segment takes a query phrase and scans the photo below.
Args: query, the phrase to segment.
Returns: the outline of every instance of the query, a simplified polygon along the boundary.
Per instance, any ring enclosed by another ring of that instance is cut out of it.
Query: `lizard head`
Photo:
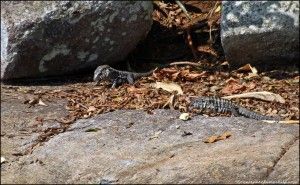
[[[109,73],[109,68],[111,68],[107,65],[102,65],[98,66],[94,72],[94,75],[93,80],[96,82],[100,82],[98,81],[104,80],[106,79]]]

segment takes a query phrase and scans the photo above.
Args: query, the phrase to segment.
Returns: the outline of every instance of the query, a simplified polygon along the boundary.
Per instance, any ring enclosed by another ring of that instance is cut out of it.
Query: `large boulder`
[[[142,111],[132,110],[121,110],[99,115],[89,119],[82,119],[77,121],[64,132],[52,137],[49,141],[36,146],[31,154],[20,157],[17,161],[1,164],[1,182],[5,183],[30,184],[76,183],[87,184],[112,183],[131,184],[135,183],[148,184],[164,184],[169,183],[173,184],[228,183],[253,183],[268,182],[299,183],[299,126],[276,123],[265,123],[241,117],[214,117],[206,118],[201,115],[195,116],[191,120],[185,121],[179,119],[180,112],[169,110],[155,110],[152,115]],[[231,137],[212,143],[207,143],[203,141],[214,135],[220,135],[226,132],[231,132]]]
[[[136,46],[140,40],[146,36],[152,25],[152,2],[148,1],[45,1],[7,1],[1,3],[1,79],[10,79],[28,77],[40,77],[75,73],[81,70],[86,70],[94,68],[101,64],[110,64],[124,59]]]
[[[296,62],[299,58],[299,1],[223,1],[221,32],[221,37],[222,43],[227,60],[236,66],[248,63],[255,64],[261,64],[263,63],[268,65],[281,64],[285,65],[292,61]]]

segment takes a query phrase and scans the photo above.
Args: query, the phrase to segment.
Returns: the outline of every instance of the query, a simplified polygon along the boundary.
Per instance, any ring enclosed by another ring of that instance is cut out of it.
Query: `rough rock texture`
[[[270,63],[271,66],[275,63],[286,65],[292,62],[297,62],[299,58],[299,1],[223,1],[221,30],[221,38],[224,51],[228,61],[237,66],[248,63],[255,64]]]
[[[282,156],[281,160],[279,160],[273,172],[269,175],[268,179],[269,181],[273,180],[274,181],[278,181],[278,182],[284,179],[287,181],[293,181],[293,179],[297,179],[298,178],[299,179],[299,140],[293,144],[288,151],[284,150],[283,151],[283,155],[285,151],[286,152],[284,156]],[[289,171],[286,170],[286,169],[291,167],[295,170]],[[298,184],[299,184],[299,180],[298,180]],[[294,162],[296,161],[297,163]]]
[[[168,110],[155,110],[153,114],[132,110],[134,111],[117,111],[97,116],[91,119],[79,120],[72,125],[67,131],[56,136],[34,150],[32,154],[21,157],[17,162],[1,164],[2,183],[209,183],[276,182],[295,183],[299,182],[299,165],[299,147],[297,143],[299,139],[299,125],[269,124],[244,118],[232,117],[217,117],[205,118],[199,115],[188,121],[178,119],[180,112]],[[202,141],[212,135],[221,134],[227,130],[233,135],[224,140],[213,143],[206,143]],[[295,174],[290,176],[286,174]]]
[[[73,73],[82,70],[92,69],[101,64],[107,64],[116,62],[125,58],[135,47],[140,40],[145,37],[151,27],[152,23],[151,15],[152,11],[152,2],[148,1],[139,1],[135,2],[129,1],[7,1],[1,3],[1,79],[10,79],[28,77],[37,77],[59,75]]]

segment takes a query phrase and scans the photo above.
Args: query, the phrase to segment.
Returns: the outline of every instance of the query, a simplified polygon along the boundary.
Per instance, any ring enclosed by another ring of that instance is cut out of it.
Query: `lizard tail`
[[[152,75],[153,73],[157,68],[155,68],[155,69],[144,73],[140,73],[132,72],[132,73],[134,77],[134,79],[141,78],[139,77],[144,77]]]
[[[242,107],[238,109],[238,112],[239,114],[252,119],[261,120],[274,120],[278,121],[281,119],[278,117],[266,116],[255,112],[245,108]]]

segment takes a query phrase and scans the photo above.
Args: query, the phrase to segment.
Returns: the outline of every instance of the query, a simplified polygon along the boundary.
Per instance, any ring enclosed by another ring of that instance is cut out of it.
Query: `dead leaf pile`
[[[201,75],[201,78],[180,80],[172,83],[172,74],[189,75],[185,72],[187,67],[168,68],[164,68],[157,72],[159,75],[156,79],[155,75],[138,80],[134,85],[125,84],[117,88],[113,89],[103,84],[96,86],[92,83],[81,83],[65,85],[60,90],[50,87],[44,90],[36,90],[18,91],[28,97],[23,103],[31,105],[39,105],[44,106],[48,104],[47,102],[54,102],[58,99],[66,99],[68,103],[65,108],[69,111],[68,117],[57,119],[60,123],[68,125],[80,118],[88,118],[95,115],[120,109],[137,109],[144,110],[150,113],[154,109],[174,109],[186,112],[190,96],[217,96],[227,98],[244,107],[260,113],[271,116],[279,116],[283,119],[288,120],[299,120],[299,77],[297,74],[293,77],[279,80],[272,78],[266,81],[266,74],[259,74],[254,78],[246,79],[249,74],[237,71],[230,73],[217,71],[213,72],[204,70],[190,70],[190,74]],[[43,119],[37,118],[37,123],[42,123]],[[4,91],[14,91],[14,89],[9,88]],[[209,113],[212,115],[218,115],[218,113]],[[150,85],[155,83],[156,86]]]
[[[207,72],[203,71],[205,72],[198,73],[200,72],[190,71],[192,70],[188,68],[182,69],[184,70],[179,70],[174,67],[170,67],[172,68],[164,68],[160,70],[155,74],[155,78],[161,80],[168,79],[172,81],[195,81],[201,78],[203,78],[207,77]]]

